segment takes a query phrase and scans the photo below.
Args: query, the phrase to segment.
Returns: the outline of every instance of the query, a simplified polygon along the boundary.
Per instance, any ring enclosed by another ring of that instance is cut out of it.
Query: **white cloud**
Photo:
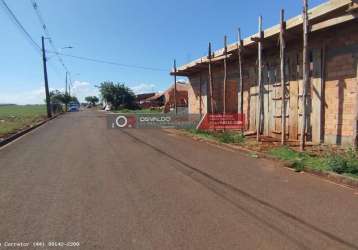
[[[142,83],[144,84],[135,85],[137,86],[130,87],[136,95],[137,94],[141,94],[151,92],[155,92],[155,90],[154,90],[156,86],[155,84],[150,84]]]
[[[79,100],[80,102],[84,102],[84,98],[87,96],[99,96],[98,89],[90,83],[89,82],[81,81],[76,80],[76,81],[73,82],[73,86],[71,89],[71,94],[76,96]]]
[[[43,84],[41,84],[36,88],[31,90],[21,91],[16,91],[12,90],[6,91],[0,91],[0,103],[7,103],[23,105],[28,104],[45,104],[45,90]],[[88,82],[80,81],[74,81],[73,86],[71,90],[71,94],[76,96],[82,102],[86,96],[94,95],[98,96],[98,90]],[[63,88],[55,88],[64,93],[65,89]],[[56,89],[54,88],[50,88],[50,92],[51,91]]]
[[[35,89],[27,91],[17,92],[0,92],[0,103],[22,104],[44,104],[45,96],[45,92],[44,87],[40,87]]]

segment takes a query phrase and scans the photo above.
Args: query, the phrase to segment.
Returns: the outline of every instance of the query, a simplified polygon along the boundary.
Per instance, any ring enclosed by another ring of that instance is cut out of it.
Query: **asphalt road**
[[[80,242],[80,249],[226,249],[358,249],[358,191],[336,185],[307,174],[298,174],[288,169],[276,166],[274,162],[261,159],[254,159],[242,153],[196,141],[160,130],[121,130],[107,129],[105,113],[87,111],[61,116],[0,150],[0,237],[1,249],[5,249],[4,242],[29,242]],[[36,249],[76,249],[76,247],[37,247]],[[11,249],[35,249],[30,247],[14,247]]]

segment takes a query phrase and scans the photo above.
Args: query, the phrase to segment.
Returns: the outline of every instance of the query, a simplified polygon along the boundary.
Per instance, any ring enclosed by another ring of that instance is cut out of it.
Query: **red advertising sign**
[[[214,130],[231,129],[235,130],[238,129],[242,129],[245,123],[245,115],[243,114],[235,113],[233,114],[206,114],[203,118],[199,124],[197,128],[199,129],[206,130]]]

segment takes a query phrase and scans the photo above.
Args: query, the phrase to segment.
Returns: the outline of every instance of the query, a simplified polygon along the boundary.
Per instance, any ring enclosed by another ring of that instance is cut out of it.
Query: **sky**
[[[69,0],[36,0],[37,4],[51,37],[59,52],[79,56],[114,62],[121,64],[159,69],[160,70],[147,70],[131,67],[96,63],[63,56],[63,61],[70,72],[73,84],[72,93],[82,101],[85,96],[98,95],[97,85],[106,80],[124,83],[138,93],[163,91],[170,86],[174,79],[169,74],[175,58],[179,66],[207,54],[208,41],[212,42],[214,49],[223,48],[223,38],[226,34],[230,43],[235,42],[237,36],[236,31],[239,26],[244,37],[255,34],[258,26],[258,16],[263,15],[263,28],[268,28],[278,23],[281,8],[285,9],[287,19],[299,15],[302,9],[302,0],[277,0],[273,1],[255,0],[248,1],[230,0],[209,0],[203,1],[185,0]],[[33,104],[44,104],[44,85],[41,55],[11,20],[4,9],[0,7],[0,31],[1,35],[0,58],[1,63],[0,78],[0,103]],[[4,0],[33,39],[40,45],[43,31],[30,0]],[[65,70],[54,55],[48,54],[48,73],[50,90],[65,90]],[[324,0],[309,0],[309,6],[313,7],[324,2]],[[50,44],[46,41],[47,50],[51,50]],[[73,49],[61,49],[72,45]]]

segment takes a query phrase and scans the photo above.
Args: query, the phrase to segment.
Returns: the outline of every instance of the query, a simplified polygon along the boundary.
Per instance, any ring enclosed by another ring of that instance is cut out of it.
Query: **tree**
[[[98,86],[101,96],[102,99],[113,106],[114,109],[123,108],[127,108],[131,109],[136,108],[135,102],[135,96],[132,90],[121,83],[114,83],[110,81],[106,81],[104,82],[103,82]]]
[[[86,98],[85,96],[85,100],[89,103],[93,105],[91,106],[96,106],[96,105],[99,101],[98,97],[96,96],[87,96]]]
[[[77,97],[69,95],[68,93],[64,93],[58,90],[52,90],[54,91],[50,91],[50,99],[52,106],[58,106],[62,104],[66,105],[65,106],[65,110],[67,111],[67,107],[70,102],[74,102],[79,103]]]

